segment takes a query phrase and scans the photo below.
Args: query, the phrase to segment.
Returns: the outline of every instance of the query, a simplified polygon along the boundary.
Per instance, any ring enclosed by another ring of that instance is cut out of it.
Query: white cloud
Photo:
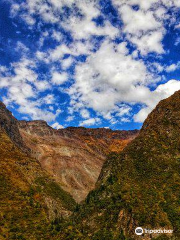
[[[81,109],[80,112],[80,116],[81,114],[82,118],[86,118],[84,119],[89,118],[90,118],[90,114],[88,110],[86,109]]]
[[[149,77],[145,64],[140,60],[134,60],[131,55],[130,56],[126,50],[125,43],[120,44],[119,48],[116,48],[114,44],[107,41],[104,42],[99,50],[88,58],[85,64],[79,65],[76,69],[75,84],[69,89],[69,93],[71,96],[73,106],[80,102],[83,105],[92,108],[96,111],[104,115],[108,113],[107,112],[118,109],[117,108],[116,104],[123,101],[131,102],[135,101],[143,101],[146,97],[146,93],[149,91],[141,85],[146,84],[146,82]],[[74,102],[73,100],[79,100]]]
[[[74,116],[71,116],[71,115],[67,117],[66,121],[69,122],[70,122],[74,120]]]
[[[55,102],[55,98],[53,94],[49,94],[47,95],[43,98],[43,102],[46,104],[53,104]]]
[[[0,88],[8,87],[8,98],[12,100],[11,101],[20,105],[21,104],[25,104],[27,101],[27,99],[32,98],[37,96],[35,86],[34,84],[37,83],[37,74],[34,72],[33,67],[35,66],[34,63],[27,59],[22,58],[19,63],[13,63],[12,65],[12,69],[13,70],[9,69],[5,72],[5,76],[1,78]],[[12,71],[13,73],[11,76],[8,71]]]
[[[154,62],[151,67],[154,68],[151,70],[156,71],[159,73],[163,71],[164,71],[164,66],[161,64],[157,62]]]
[[[153,15],[153,12],[147,11],[149,12],[145,12],[141,10],[139,10],[137,11],[132,9],[131,7],[127,5],[123,5],[119,10],[124,24],[124,32],[127,33],[138,35],[142,32],[145,31],[143,32],[151,31],[160,27],[161,27],[161,24],[157,21]]]
[[[162,31],[160,30],[161,31],[156,31],[150,32],[146,34],[141,36],[141,37],[136,36],[132,36],[131,39],[132,43],[134,43],[140,51],[142,55],[146,55],[150,52],[155,52],[159,54],[165,53],[162,45],[162,40],[164,35]]]
[[[62,60],[61,64],[63,69],[67,69],[73,64],[73,60],[70,56],[69,58],[67,58],[63,60]]]
[[[19,112],[23,114],[27,114],[32,118],[30,119],[37,120],[44,120],[48,122],[51,122],[55,120],[57,116],[57,115],[51,112],[46,110],[42,110],[41,108],[36,106],[37,102],[36,104],[33,102],[28,101],[26,104],[27,105],[20,105],[20,107],[18,109]]]
[[[38,51],[36,53],[37,58],[40,60],[45,62],[46,63],[59,62],[63,65],[62,66],[64,69],[70,67],[73,62],[73,58],[72,56],[86,55],[90,54],[93,46],[92,45],[90,42],[91,41],[74,41],[73,43],[67,46],[65,44],[61,44],[57,46],[54,49],[50,49],[50,50],[46,52],[42,52]],[[68,58],[64,59],[63,58],[65,54],[69,54],[72,55]]]
[[[27,24],[31,26],[33,26],[36,22],[36,20],[31,16],[26,14],[22,14],[22,17]]]
[[[126,35],[127,39],[134,44],[143,55],[147,54],[151,52],[162,53],[164,52],[162,41],[165,33],[164,22],[169,16],[166,9],[174,6],[179,7],[179,0],[174,0],[170,1],[166,0],[158,0],[160,1],[152,0],[114,0],[112,1],[115,7],[119,10],[119,14],[124,24],[123,29],[119,29],[113,26],[109,21],[105,19],[104,24],[105,25],[97,26],[93,19],[101,15],[99,2],[95,0],[86,1],[72,0],[60,0],[62,1],[54,0],[27,0],[21,4],[13,3],[11,10],[13,16],[20,16],[30,25],[35,24],[38,15],[42,21],[53,24],[56,23],[61,27],[71,32],[74,39],[79,40],[84,39],[89,40],[93,35],[100,36],[105,36],[110,39],[113,39],[117,36],[122,36],[122,30]],[[64,53],[69,51],[67,46],[61,46],[52,53],[52,59],[56,60],[62,57]],[[59,32],[54,30],[51,36],[54,40],[61,41],[63,35]],[[63,9],[64,5],[70,7],[70,16],[66,16]],[[140,9],[132,9],[133,5],[138,5]]]
[[[70,101],[69,114],[77,112],[86,120],[81,122],[82,125],[98,124],[100,121],[98,117],[92,118],[86,108],[90,108],[113,124],[118,121],[128,122],[131,117],[131,107],[137,103],[143,104],[145,107],[134,117],[135,121],[142,121],[158,102],[161,99],[169,95],[172,89],[178,88],[179,84],[178,80],[173,80],[156,88],[155,92],[150,90],[151,84],[156,85],[160,79],[155,74],[164,72],[172,72],[179,68],[179,63],[168,66],[156,62],[146,63],[143,59],[150,53],[162,54],[166,53],[162,41],[166,33],[165,26],[165,21],[174,22],[175,17],[169,17],[168,8],[176,6],[180,7],[180,0],[112,0],[112,2],[117,9],[123,24],[122,27],[114,27],[104,15],[104,24],[98,27],[93,19],[102,15],[98,1],[94,0],[87,1],[71,0],[26,0],[20,4],[14,3],[11,9],[12,17],[21,17],[28,25],[31,29],[35,27],[38,19],[38,31],[45,22],[51,27],[42,31],[36,53],[33,60],[26,57],[28,51],[27,47],[19,43],[17,47],[17,51],[21,51],[24,57],[18,62],[12,64],[12,72],[8,74],[9,71],[1,69],[1,73],[0,88],[7,88],[7,96],[6,101],[13,102],[19,105],[20,112],[29,115],[33,118],[38,119],[46,119],[53,122],[57,116],[58,112],[54,113],[52,106],[48,106],[48,111],[40,109],[42,104],[54,104],[54,96],[50,94],[46,94],[41,98],[39,93],[47,90],[51,90],[68,81],[68,77],[74,77],[74,82],[68,89],[62,89],[66,92],[68,92],[71,99]],[[49,75],[39,78],[40,73],[37,71],[39,63],[47,65],[52,76],[49,81]],[[59,29],[69,31],[73,38],[71,43],[67,43],[62,33]],[[57,43],[52,47],[43,51],[43,45],[47,39]],[[97,47],[93,40],[93,35],[105,37],[101,44]],[[66,71],[74,63],[76,71],[74,76],[70,76]],[[87,55],[87,60],[83,63],[78,63],[77,57],[81,55]],[[68,6],[70,15],[66,15],[63,6]],[[113,41],[116,36],[122,41],[119,45]],[[72,121],[74,116],[69,116],[66,121]],[[129,43],[133,48],[133,53],[129,47]],[[133,8],[136,4],[140,8]],[[58,71],[58,66],[63,71]],[[53,26],[57,26],[55,31]],[[151,69],[154,74],[150,73]],[[122,103],[125,104],[123,108]]]
[[[156,62],[155,62],[151,64],[151,68],[152,72],[153,70],[158,72],[159,73],[164,72],[162,71],[169,72],[167,73],[173,72],[180,68],[180,62],[175,63],[177,64],[174,63],[170,65],[166,65]]]
[[[153,110],[160,100],[164,99],[168,97],[174,93],[176,91],[180,90],[180,81],[176,80],[171,80],[167,82],[167,83],[159,85],[152,93],[151,91],[150,97],[152,101],[147,104],[147,106],[140,110],[134,117],[135,122],[143,122],[146,118],[149,113]]]
[[[56,48],[51,51],[50,50],[49,58],[50,60],[55,61],[60,60],[64,55],[65,54],[69,54],[71,53],[69,48],[64,44],[57,46]]]
[[[48,2],[44,0],[26,0],[26,2],[19,4],[13,4],[11,10],[12,16],[16,16],[18,14],[28,23],[26,24],[32,25],[36,23],[36,15],[40,16],[43,21],[47,23],[58,23],[66,29],[70,31],[75,39],[86,39],[93,35],[98,35],[96,36],[104,35],[113,38],[118,34],[118,30],[114,27],[107,21],[104,24],[104,26],[96,26],[96,23],[92,20],[100,15],[100,11],[98,8],[98,2],[95,0],[87,1],[71,0],[65,1],[49,0]],[[66,18],[62,8],[67,5],[71,10],[71,16]],[[55,33],[54,37],[57,41],[57,34]],[[63,22],[60,17],[63,15]],[[50,5],[47,3],[51,3]],[[78,16],[81,15],[81,17]]]
[[[126,123],[130,122],[132,121],[128,118],[124,117],[122,119],[121,117],[121,122]]]
[[[93,1],[74,1],[79,10],[79,12],[82,16],[83,17],[79,17],[76,12],[70,17],[63,22],[62,24],[64,28],[70,31],[75,39],[88,39],[90,36],[95,35],[99,36],[103,35],[108,37],[113,38],[118,34],[118,30],[114,27],[107,21],[105,21],[104,26],[96,26],[96,23],[92,20],[100,15],[100,10],[99,12],[97,1],[91,0]]]
[[[101,123],[101,119],[99,118],[91,118],[80,122],[79,126],[89,126]]]
[[[65,127],[61,125],[57,122],[56,122],[50,126],[53,128],[58,129],[63,129]]]
[[[166,71],[168,72],[172,72],[176,70],[180,67],[180,62],[176,64],[171,64],[170,66],[166,67]]]
[[[123,105],[125,106],[122,106],[119,108],[117,113],[116,114],[117,117],[121,117],[125,115],[129,115],[131,110],[133,109],[129,106]]]
[[[51,80],[53,84],[57,85],[61,85],[67,81],[68,80],[68,76],[67,73],[63,72],[64,73],[54,72],[53,72],[52,76],[52,80]]]
[[[87,39],[91,36],[93,35],[100,36],[106,36],[113,39],[114,37],[118,35],[118,30],[114,27],[108,22],[107,23],[106,21],[104,26],[96,26],[96,23],[91,21],[93,19],[86,19],[82,21],[82,20],[70,18],[69,20],[64,26],[66,29],[72,32],[74,38],[77,39]]]
[[[7,96],[3,96],[3,100],[7,105],[12,104],[18,104],[18,111],[23,114],[29,115],[31,119],[42,119],[50,122],[55,120],[59,113],[59,109],[55,113],[41,108],[42,104],[52,104],[54,101],[54,97],[50,94],[42,97],[38,94],[45,91],[50,87],[49,83],[45,80],[38,80],[38,76],[35,69],[37,68],[35,61],[31,60],[27,58],[23,57],[19,62],[12,63],[12,67],[8,69],[4,68],[1,68],[0,77],[0,89],[6,88],[7,92]]]
[[[34,82],[34,84],[37,89],[37,90],[41,91],[45,91],[45,90],[49,89],[50,85],[48,81],[44,80],[45,81],[38,81]]]
[[[59,42],[63,40],[63,36],[62,33],[59,32],[54,30],[51,36],[52,38]]]
[[[118,6],[120,6],[124,4],[127,4],[131,6],[135,5],[139,5],[141,9],[146,10],[147,10],[153,5],[151,4],[157,3],[157,0],[145,0],[147,1],[143,0],[113,0],[113,3]]]
[[[167,10],[162,6],[161,1],[149,0],[143,1],[145,0],[129,0],[125,1],[123,0],[119,1],[117,0],[113,0],[114,5],[118,8],[120,16],[123,22],[123,32],[125,33],[128,40],[135,45],[142,55],[146,55],[152,52],[155,52],[159,54],[163,53],[164,51],[162,43],[165,33],[165,29],[163,25],[163,21],[168,18]],[[131,6],[138,5],[140,9],[135,9]]]
[[[18,52],[21,52],[22,54],[23,56],[23,54],[28,52],[29,50],[22,42],[18,41],[17,44],[17,46],[15,50]]]

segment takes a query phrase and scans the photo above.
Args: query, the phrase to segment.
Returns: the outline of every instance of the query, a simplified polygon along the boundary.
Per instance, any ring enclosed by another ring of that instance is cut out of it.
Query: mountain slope
[[[63,189],[71,194],[77,202],[84,200],[87,195],[94,187],[100,173],[103,164],[108,153],[111,151],[121,152],[128,143],[138,135],[138,130],[130,131],[113,131],[109,129],[87,129],[82,127],[78,128],[71,127],[64,129],[56,130],[47,125],[46,121],[32,121],[28,122],[24,121],[19,121],[19,128],[22,138],[30,150],[31,148],[31,154],[39,160],[43,169],[44,169],[61,185]]]
[[[121,154],[111,154],[104,165],[97,184],[97,188],[89,194],[86,199],[85,203],[75,215],[75,227],[74,232],[78,230],[83,234],[81,239],[98,239],[126,239],[143,239],[151,239],[158,236],[157,234],[139,236],[135,235],[134,231],[137,226],[152,229],[174,229],[174,238],[179,239],[180,227],[180,128],[180,90],[171,97],[160,102],[152,113],[148,116],[138,137],[127,146]],[[167,239],[167,236],[163,236],[158,239]]]
[[[66,217],[70,215],[75,206],[75,203],[71,196],[63,190],[61,188],[41,167],[37,160],[29,157],[26,152],[27,149],[25,148],[18,130],[16,121],[9,111],[6,110],[4,105],[0,105],[0,240],[23,239],[33,240],[40,239],[53,239],[52,231],[49,229],[51,221],[57,218]],[[23,152],[22,149],[26,151]]]

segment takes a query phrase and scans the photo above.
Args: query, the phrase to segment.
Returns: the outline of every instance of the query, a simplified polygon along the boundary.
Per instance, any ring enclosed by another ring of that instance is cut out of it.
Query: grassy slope
[[[50,223],[49,216],[51,212],[61,215],[61,212],[66,212],[68,215],[72,209],[73,210],[75,203],[71,196],[65,192],[52,180],[42,170],[39,164],[36,160],[29,158],[18,149],[14,145],[4,131],[0,130],[0,240],[23,239],[31,240],[41,239],[46,240],[54,239],[53,236],[57,234]],[[58,209],[54,210],[53,205],[58,206]],[[47,201],[52,202],[52,205],[46,203]]]
[[[68,238],[69,234],[65,235],[65,239],[111,239],[125,239],[124,235],[129,239],[135,239],[134,230],[136,226],[146,227],[152,229],[160,228],[174,229],[174,234],[173,238],[179,239],[180,225],[180,92],[176,92],[172,97],[162,101],[150,115],[144,124],[139,136],[120,154],[111,154],[103,168],[96,190],[92,191],[88,196],[85,203],[75,215],[74,222],[71,223],[71,234],[74,238]],[[159,239],[166,239],[165,235]],[[76,231],[81,233],[75,234]]]

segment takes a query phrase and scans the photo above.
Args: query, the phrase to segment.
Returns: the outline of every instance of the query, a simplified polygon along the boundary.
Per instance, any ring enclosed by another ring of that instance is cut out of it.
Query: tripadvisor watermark
[[[173,232],[173,230],[161,229],[155,229],[151,230],[153,229],[148,229],[144,228],[144,229],[140,227],[137,227],[135,230],[136,235],[142,235],[143,233],[146,234],[172,234]]]

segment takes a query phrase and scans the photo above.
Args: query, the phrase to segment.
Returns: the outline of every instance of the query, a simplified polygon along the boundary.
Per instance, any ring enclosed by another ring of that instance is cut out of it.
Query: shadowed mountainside
[[[19,121],[19,129],[22,137],[25,143],[31,151],[32,156],[38,159],[43,169],[44,169],[61,185],[63,189],[71,194],[77,202],[84,200],[87,195],[94,187],[100,173],[103,164],[108,153],[112,151],[118,152],[122,151],[127,144],[138,135],[138,130],[128,131],[113,131],[109,129],[102,128],[96,129],[89,129],[81,127],[77,128],[73,127],[69,127],[65,129],[56,130],[47,125],[46,121]]]

